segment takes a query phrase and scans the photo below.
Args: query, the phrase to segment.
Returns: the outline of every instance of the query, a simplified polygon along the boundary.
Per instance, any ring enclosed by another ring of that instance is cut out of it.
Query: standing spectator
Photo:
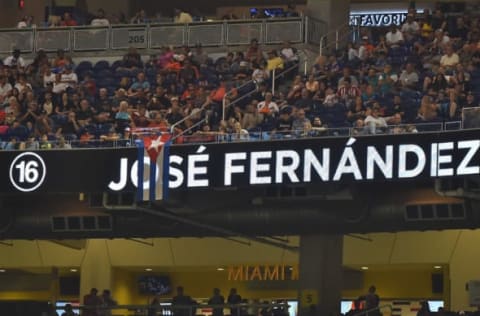
[[[101,297],[102,301],[102,306],[110,308],[111,309],[103,309],[100,314],[100,315],[104,316],[108,316],[112,315],[112,313],[111,308],[119,304],[111,297],[111,293],[110,290],[106,289],[103,292]]]
[[[110,24],[109,20],[105,17],[105,12],[102,8],[98,9],[96,17],[91,21],[91,25],[94,26],[100,27],[105,26],[109,26]]]
[[[220,290],[221,289],[215,288],[213,291],[213,296],[209,299],[208,304],[209,305],[223,305],[225,302],[225,300],[223,296],[221,295]],[[212,316],[223,316],[223,307],[219,307],[217,308],[213,308]]]
[[[404,43],[404,38],[402,33],[398,28],[396,25],[392,25],[389,32],[386,35],[386,42],[389,48],[397,48]]]
[[[422,301],[421,304],[421,308],[418,310],[417,315],[418,316],[430,316],[431,312],[430,313],[430,308],[428,302],[429,301]]]
[[[89,294],[85,295],[83,301],[83,303],[86,308],[83,312],[83,316],[99,316],[97,307],[101,306],[102,302],[102,299],[97,295],[98,291],[96,288],[92,288]]]
[[[174,314],[174,316],[191,316],[195,315],[194,310],[195,312],[195,308],[196,302],[189,296],[184,294],[184,289],[182,286],[178,286],[180,287],[177,287],[177,295],[173,297],[172,302],[172,310]]]
[[[242,301],[242,297],[237,293],[237,289],[235,288],[231,288],[230,293],[227,299],[227,303],[231,305],[232,305],[230,309],[230,315],[233,316],[240,316],[239,309],[238,305],[237,307],[236,305],[240,304]]]
[[[185,24],[191,23],[193,22],[193,18],[192,17],[189,13],[179,9],[174,9],[174,23]]]
[[[371,310],[376,309],[378,310],[373,311],[372,314],[375,315],[380,315],[380,311],[377,308],[379,307],[380,298],[379,297],[376,293],[376,287],[372,285],[369,289],[367,294],[366,294],[364,298],[365,300],[365,309],[367,310]]]
[[[149,22],[144,9],[142,9],[135,14],[130,21],[131,24],[145,24]]]
[[[21,55],[21,51],[18,49],[14,49],[11,56],[9,56],[6,58],[5,58],[3,62],[4,66],[10,67],[13,68],[18,68],[23,69],[26,65],[25,61]]]
[[[72,17],[70,12],[65,12],[63,16],[63,19],[61,23],[59,24],[62,26],[73,27],[78,25],[77,21]]]
[[[62,313],[61,316],[78,316],[77,314],[73,312],[73,309],[71,304],[66,304],[64,308],[65,310],[66,311]]]

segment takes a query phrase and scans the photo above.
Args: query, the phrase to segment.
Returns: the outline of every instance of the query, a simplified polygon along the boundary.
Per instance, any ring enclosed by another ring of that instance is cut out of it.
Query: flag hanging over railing
[[[167,198],[168,190],[168,181],[169,153],[169,149],[171,141],[171,135],[166,133],[149,137],[145,137],[136,141],[138,152],[138,170],[137,201],[148,201],[164,200]]]

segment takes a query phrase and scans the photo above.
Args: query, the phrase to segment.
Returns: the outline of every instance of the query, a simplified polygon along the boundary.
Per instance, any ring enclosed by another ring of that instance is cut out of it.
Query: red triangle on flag
[[[162,150],[163,145],[170,139],[170,135],[166,134],[163,134],[159,136],[155,138],[156,137],[145,137],[143,140],[145,149],[147,152],[152,162],[156,162],[158,157],[158,156]]]

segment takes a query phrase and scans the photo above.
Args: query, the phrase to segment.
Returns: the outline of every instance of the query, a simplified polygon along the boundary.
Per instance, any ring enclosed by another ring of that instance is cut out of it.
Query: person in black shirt
[[[196,302],[189,296],[184,294],[184,290],[182,286],[178,286],[180,287],[177,287],[177,295],[173,297],[172,302],[172,310],[174,314],[174,316],[190,316],[195,315],[195,310],[194,305],[196,305]],[[178,307],[175,306],[180,306]]]
[[[227,299],[228,304],[235,305],[239,304],[242,302],[242,298],[241,297],[237,292],[236,288],[231,288],[230,293]],[[240,315],[239,310],[239,308],[235,306],[232,306],[230,310],[230,315],[233,316],[238,316]]]
[[[221,294],[219,289],[218,288],[214,288],[213,292],[213,296],[209,299],[208,304],[209,305],[222,305],[225,303],[225,299],[224,298]],[[212,314],[212,316],[223,316],[223,308],[214,308]]]

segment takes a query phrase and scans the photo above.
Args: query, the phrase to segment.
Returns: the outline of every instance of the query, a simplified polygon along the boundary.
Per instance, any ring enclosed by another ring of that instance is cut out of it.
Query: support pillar
[[[306,13],[308,15],[326,22],[328,34],[327,35],[327,48],[332,52],[336,47],[335,43],[337,39],[336,31],[338,30],[338,47],[340,48],[344,46],[349,39],[348,33],[349,29],[350,0],[307,0]]]
[[[299,316],[313,316],[320,315],[325,316],[338,315],[340,311],[343,269],[342,265],[343,253],[343,236],[339,235],[316,235],[312,236],[300,236],[300,243],[299,270]]]
[[[105,289],[111,289],[112,283],[112,269],[106,240],[102,239],[89,239],[85,251],[85,255],[81,265],[80,288],[80,300],[83,304],[83,296],[90,293],[91,288],[97,288],[100,294]]]

